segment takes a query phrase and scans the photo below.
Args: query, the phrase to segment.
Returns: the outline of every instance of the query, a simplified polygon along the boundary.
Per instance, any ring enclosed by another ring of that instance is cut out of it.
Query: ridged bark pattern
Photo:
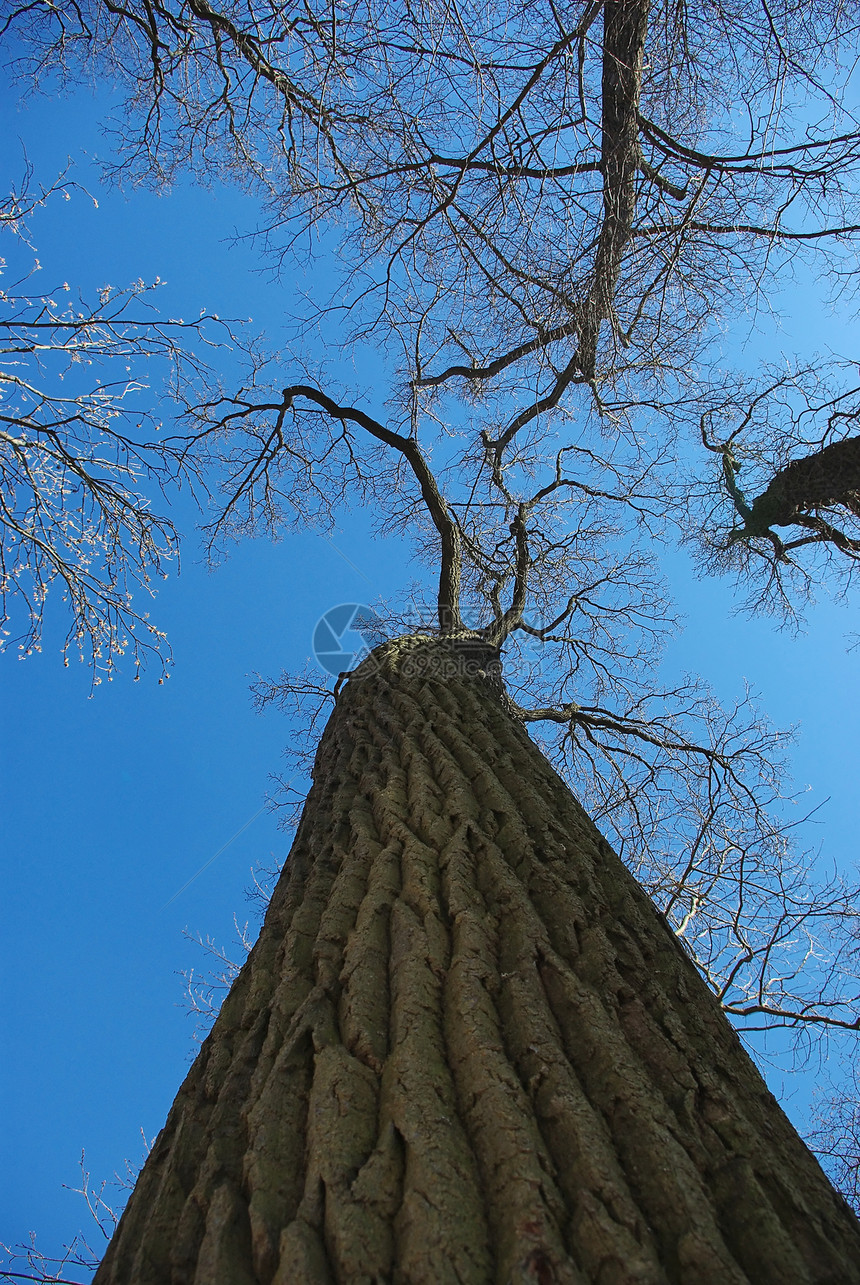
[[[860,1227],[787,1121],[680,945],[487,679],[457,675],[457,656],[437,641],[415,638],[384,645],[346,685],[322,740],[304,818],[257,943],[175,1101],[96,1277],[97,1285],[356,1285],[387,1281],[403,1285],[568,1285],[684,1282],[690,1285],[787,1285],[860,1282]]]

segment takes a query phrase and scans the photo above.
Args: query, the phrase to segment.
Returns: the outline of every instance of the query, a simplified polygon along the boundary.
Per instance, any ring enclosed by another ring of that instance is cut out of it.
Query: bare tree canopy
[[[0,206],[0,231],[14,241],[3,246],[11,260],[0,262],[6,278],[0,296],[0,620],[3,643],[13,642],[21,655],[40,650],[48,595],[52,589],[63,599],[67,623],[62,654],[78,653],[92,665],[94,683],[112,675],[120,657],[130,649],[137,671],[147,656],[156,656],[163,667],[170,658],[165,639],[133,596],[133,590],[147,598],[179,551],[179,535],[171,519],[152,506],[197,470],[180,439],[167,433],[158,438],[166,405],[171,416],[209,376],[205,352],[238,344],[230,324],[202,315],[192,323],[160,317],[150,299],[159,286],[139,280],[124,288],[103,286],[96,303],[85,300],[65,281],[46,291],[34,284],[40,265],[28,238],[26,219],[48,200],[87,194],[66,176],[44,189],[27,166],[23,180]],[[166,387],[152,390],[152,379]]]
[[[690,517],[711,568],[718,570],[734,567],[751,606],[773,609],[788,619],[796,619],[804,600],[812,596],[815,574],[825,569],[847,589],[860,551],[858,437],[850,435],[860,410],[856,383],[847,381],[843,362],[775,373],[757,389],[724,390],[720,402],[701,415],[702,443],[721,462],[721,485],[715,486],[713,479],[690,487]]]
[[[855,5],[833,2],[676,5],[638,0],[556,4],[308,4],[296,11],[272,2],[4,0],[0,9],[18,69],[31,78],[107,76],[122,95],[115,176],[162,186],[187,170],[208,182],[236,181],[262,200],[259,244],[281,268],[330,237],[344,266],[336,291],[295,310],[296,340],[288,358],[252,364],[243,387],[211,394],[190,407],[183,431],[198,465],[223,488],[207,534],[212,551],[235,535],[331,522],[342,503],[372,500],[383,532],[403,532],[439,576],[434,603],[403,601],[389,616],[503,651],[508,689],[521,718],[542,727],[547,745],[666,914],[727,1008],[746,1024],[857,1031],[856,897],[837,879],[814,888],[779,816],[781,740],[746,701],[724,712],[697,682],[661,682],[660,648],[676,626],[658,566],[666,532],[695,538],[715,568],[738,567],[756,602],[794,608],[792,574],[808,577],[802,559],[857,554],[857,536],[830,520],[832,508],[856,518],[856,392],[843,386],[815,400],[808,379],[781,374],[759,387],[721,372],[717,327],[761,306],[795,260],[845,280],[856,267],[860,133],[848,96],[860,35]],[[359,370],[376,344],[393,372],[385,391],[314,360],[308,336],[321,328],[333,351],[352,350]],[[745,451],[759,469],[756,484],[742,492],[736,477]],[[799,528],[797,539],[774,535],[773,526]]]
[[[655,507],[656,476],[702,474],[712,463],[674,440],[678,421],[711,409],[706,375],[714,320],[762,300],[792,257],[813,254],[821,264],[846,272],[859,222],[856,185],[860,132],[843,100],[857,28],[850,5],[837,4],[697,6],[695,11],[650,3],[581,4],[561,16],[555,8],[422,6],[418,13],[383,3],[286,13],[280,4],[25,5],[5,3],[7,29],[20,40],[19,63],[29,74],[108,72],[126,93],[118,167],[136,180],[165,183],[186,167],[203,178],[232,178],[263,197],[266,214],[258,234],[278,260],[311,243],[322,221],[334,220],[345,252],[345,283],[322,315],[333,336],[380,343],[396,358],[399,373],[384,431],[414,440],[409,459],[394,438],[387,441],[409,476],[438,435],[434,459],[467,478],[461,502],[438,476],[448,507],[430,506],[443,547],[443,576],[480,582],[482,600],[515,579],[525,544],[508,530],[521,505],[602,496],[665,520],[678,507],[664,493]],[[344,417],[337,389],[308,378],[276,399],[252,388],[232,406],[212,408],[212,423],[248,428],[227,525],[280,519],[277,479],[293,490],[297,479],[258,420],[283,415],[321,425],[327,417],[347,426],[337,448],[326,438],[326,467],[347,488],[367,485],[368,422]],[[442,592],[453,628],[458,624],[453,582]],[[416,504],[427,499],[425,481],[416,476]],[[748,538],[768,540],[757,518]],[[526,475],[552,488],[523,486]]]

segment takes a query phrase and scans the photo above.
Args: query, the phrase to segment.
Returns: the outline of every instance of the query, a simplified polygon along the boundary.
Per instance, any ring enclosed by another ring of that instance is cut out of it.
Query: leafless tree
[[[234,327],[205,315],[190,323],[160,318],[150,299],[160,284],[138,281],[121,290],[105,284],[96,303],[85,301],[64,281],[46,291],[36,280],[41,268],[28,238],[26,220],[44,202],[86,194],[65,176],[45,189],[27,166],[24,179],[0,207],[0,228],[11,242],[0,304],[0,621],[3,638],[25,655],[40,649],[49,591],[63,600],[67,629],[62,647],[66,662],[73,651],[91,663],[94,683],[113,674],[118,658],[130,649],[137,670],[148,654],[159,656],[162,667],[170,660],[163,633],[152,623],[142,604],[178,553],[178,534],[171,519],[154,507],[168,490],[195,476],[183,442],[167,431],[159,437],[165,406],[180,407],[208,375],[206,352],[236,344]],[[162,393],[150,386],[152,378],[165,385]]]
[[[830,1083],[829,1089],[818,1096],[815,1125],[809,1140],[836,1183],[856,1211],[860,1212],[860,1086],[856,1062],[848,1070],[848,1074],[841,1083]]]
[[[313,248],[320,223],[333,225],[346,267],[338,292],[300,315],[290,365],[255,366],[243,387],[197,402],[187,427],[203,469],[220,479],[223,497],[208,530],[210,547],[247,532],[331,521],[344,502],[372,499],[383,531],[405,533],[439,573],[435,604],[417,603],[418,627],[467,640],[490,666],[503,650],[509,689],[523,719],[559,733],[551,748],[625,852],[727,1008],[743,1022],[856,1033],[860,1020],[849,942],[857,922],[856,895],[837,880],[814,887],[788,845],[777,764],[781,743],[744,702],[725,713],[699,684],[655,682],[662,643],[675,626],[659,573],[660,538],[693,511],[714,562],[765,559],[768,584],[790,597],[785,561],[803,546],[855,555],[856,537],[827,518],[832,507],[856,517],[853,484],[812,493],[803,461],[853,457],[851,397],[819,406],[827,425],[801,449],[780,411],[787,380],[772,379],[763,394],[714,395],[714,323],[766,304],[770,288],[796,257],[845,274],[860,230],[857,185],[860,131],[845,100],[859,37],[853,7],[842,3],[679,5],[635,0],[556,6],[357,3],[287,11],[277,0],[44,3],[4,0],[6,30],[18,34],[18,64],[36,79],[106,69],[126,90],[120,170],[159,185],[181,170],[237,181],[263,200],[259,239],[278,264]],[[301,340],[321,324],[335,350],[382,348],[394,372],[386,392],[355,386],[301,353]],[[761,463],[759,483],[741,491],[737,471],[745,449]],[[797,542],[773,533],[782,520],[803,530]],[[750,429],[756,415],[768,428],[766,449]]]
[[[209,935],[193,934],[186,928],[184,935],[201,949],[206,959],[206,971],[193,968],[181,971],[185,986],[184,1009],[195,1021],[193,1037],[195,1043],[201,1042],[209,1028],[253,944],[248,922],[241,926],[234,914],[235,938],[232,951],[220,945]]]
[[[115,1173],[110,1180],[94,1180],[87,1166],[86,1155],[82,1152],[80,1159],[80,1187],[68,1188],[82,1198],[87,1212],[87,1233],[79,1232],[58,1257],[51,1257],[40,1248],[35,1234],[31,1234],[29,1243],[10,1246],[0,1244],[0,1282],[36,1281],[42,1285],[83,1285],[78,1278],[86,1273],[88,1280],[97,1268],[106,1244],[114,1233],[124,1204],[134,1186],[141,1166],[125,1159],[123,1173]],[[151,1146],[142,1129],[143,1157],[149,1154]],[[98,1238],[94,1247],[87,1238],[95,1231]]]
[[[860,391],[856,383],[856,366],[830,362],[793,370],[769,371],[757,387],[723,387],[700,417],[701,440],[716,465],[691,484],[687,495],[688,538],[699,545],[712,569],[733,571],[751,609],[766,609],[789,621],[796,620],[822,578],[846,592],[850,586],[860,550],[860,441],[855,432]]]

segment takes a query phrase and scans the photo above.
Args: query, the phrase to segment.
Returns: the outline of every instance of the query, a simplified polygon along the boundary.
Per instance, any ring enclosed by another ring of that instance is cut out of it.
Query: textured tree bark
[[[322,739],[301,825],[260,936],[168,1116],[96,1277],[97,1284],[342,1285],[626,1284],[785,1285],[860,1282],[860,1226],[782,1114],[696,970],[648,900],[511,713],[494,676],[463,674],[463,657],[439,641],[414,638],[386,644],[348,681]]]
[[[749,534],[762,534],[771,526],[793,525],[799,515],[816,507],[840,504],[860,517],[860,437],[852,437],[829,445],[805,457],[792,461],[775,475],[766,490],[755,500],[745,526]]]

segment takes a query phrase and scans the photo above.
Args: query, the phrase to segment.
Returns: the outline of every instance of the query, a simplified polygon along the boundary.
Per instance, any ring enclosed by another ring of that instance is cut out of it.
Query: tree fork
[[[509,709],[496,676],[481,667],[482,655],[447,641],[415,637],[384,644],[358,669],[341,694],[317,752],[313,783],[293,847],[256,944],[176,1099],[96,1276],[97,1285],[252,1285],[350,1285],[391,1282],[425,1285],[683,1283],[687,1285],[849,1285],[860,1280],[860,1226],[791,1127],[680,944]]]

